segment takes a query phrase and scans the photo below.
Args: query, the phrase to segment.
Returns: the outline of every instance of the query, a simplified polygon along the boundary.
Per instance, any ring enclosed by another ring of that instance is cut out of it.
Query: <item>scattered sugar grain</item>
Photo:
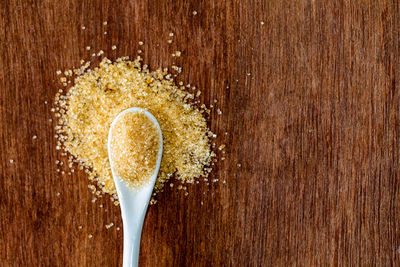
[[[103,25],[107,25],[108,23],[109,22],[105,21],[104,20]]]
[[[116,45],[114,45],[110,48],[113,50],[116,50],[117,46],[116,48]]]
[[[197,11],[193,11],[194,12],[192,13],[195,17],[197,15]]]
[[[86,50],[90,50],[91,48],[92,47],[88,46],[87,45]]]
[[[144,43],[141,41],[139,41],[140,42],[138,43],[141,47]]]
[[[105,225],[106,229],[109,229],[114,226],[114,223],[112,222],[109,224]]]
[[[89,239],[93,238],[93,236],[94,235],[90,234],[88,236]]]
[[[37,139],[37,136],[35,134],[32,138],[33,140]]]

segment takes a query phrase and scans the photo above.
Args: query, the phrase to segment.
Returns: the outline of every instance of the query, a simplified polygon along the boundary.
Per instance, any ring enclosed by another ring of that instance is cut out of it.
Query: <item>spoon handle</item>
[[[131,229],[131,227],[125,227],[126,223],[124,223],[124,234],[123,255],[123,267],[137,267],[138,265],[139,256],[140,244],[142,225],[139,226],[135,229]]]
[[[135,193],[118,179],[115,179],[118,193],[121,196],[120,199],[121,212],[123,224],[124,239],[123,258],[123,267],[134,267],[138,266],[140,243],[143,223],[151,194],[153,188],[153,184],[146,186],[140,191]]]

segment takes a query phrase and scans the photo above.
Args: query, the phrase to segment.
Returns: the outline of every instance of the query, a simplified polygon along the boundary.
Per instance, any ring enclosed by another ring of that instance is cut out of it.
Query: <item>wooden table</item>
[[[188,186],[189,195],[168,186],[158,197],[158,204],[150,207],[143,230],[140,261],[142,266],[400,266],[400,183],[399,179],[400,143],[400,10],[399,1],[301,0],[297,1],[217,0],[200,1],[166,0],[145,1],[141,0],[117,1],[89,0],[54,1],[50,0],[2,0],[0,7],[0,266],[122,266],[122,228],[119,209],[106,196],[93,203],[87,175],[82,171],[68,175],[66,165],[57,173],[56,159],[66,161],[56,149],[54,122],[50,111],[54,96],[61,87],[55,70],[71,68],[101,49],[112,59],[127,55],[135,57],[139,48],[145,61],[151,68],[180,66],[184,69],[176,80],[192,84],[203,90],[202,101],[220,108],[224,114],[211,113],[210,126],[218,135],[216,142],[227,144],[226,160],[218,163],[210,179],[219,179],[218,183]],[[181,58],[172,57],[172,52],[182,50]],[[107,230],[104,226],[112,222],[116,225]]]

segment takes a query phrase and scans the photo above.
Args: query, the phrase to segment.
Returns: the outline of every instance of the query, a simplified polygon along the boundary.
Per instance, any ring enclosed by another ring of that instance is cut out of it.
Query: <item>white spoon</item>
[[[162,155],[163,146],[162,145],[163,142],[161,129],[155,117],[149,112],[140,108],[135,107],[124,110],[116,117],[111,125],[108,137],[108,151],[110,151],[111,130],[112,130],[117,120],[124,114],[128,112],[143,112],[154,124],[157,127],[160,139],[160,147],[158,153],[156,165],[154,172],[149,183],[136,190],[130,187],[114,172],[112,158],[109,156],[113,178],[115,183],[120,204],[123,224],[124,239],[123,250],[123,267],[131,267],[138,266],[139,253],[141,233],[144,219],[149,202],[158,173],[160,166]]]

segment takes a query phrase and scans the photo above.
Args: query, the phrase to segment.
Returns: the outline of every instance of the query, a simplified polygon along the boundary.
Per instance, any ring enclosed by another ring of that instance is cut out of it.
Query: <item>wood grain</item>
[[[55,160],[65,158],[55,149],[54,124],[50,110],[55,93],[62,87],[54,71],[80,65],[79,61],[102,49],[108,57],[136,56],[137,49],[142,49],[144,60],[153,69],[176,64],[184,68],[177,80],[194,85],[203,90],[202,100],[209,105],[216,99],[223,115],[212,114],[209,125],[218,135],[216,143],[227,143],[227,159],[218,163],[212,178],[218,178],[221,182],[188,186],[189,196],[168,187],[159,197],[159,203],[149,209],[143,230],[140,263],[144,266],[400,266],[400,185],[399,181],[400,115],[399,2],[395,0],[367,1],[334,0],[330,1],[307,0],[287,1],[228,0],[190,1],[176,0],[128,1],[78,0],[62,1],[40,0],[2,0],[0,4],[0,266],[122,266],[122,236],[120,212],[106,197],[93,202],[85,172],[79,171],[71,175],[58,173]],[[170,56],[176,50],[183,51],[180,59]],[[174,32],[173,43],[168,45],[169,32]],[[113,221],[115,226],[106,231],[105,225]],[[139,48],[138,41],[146,43]]]

